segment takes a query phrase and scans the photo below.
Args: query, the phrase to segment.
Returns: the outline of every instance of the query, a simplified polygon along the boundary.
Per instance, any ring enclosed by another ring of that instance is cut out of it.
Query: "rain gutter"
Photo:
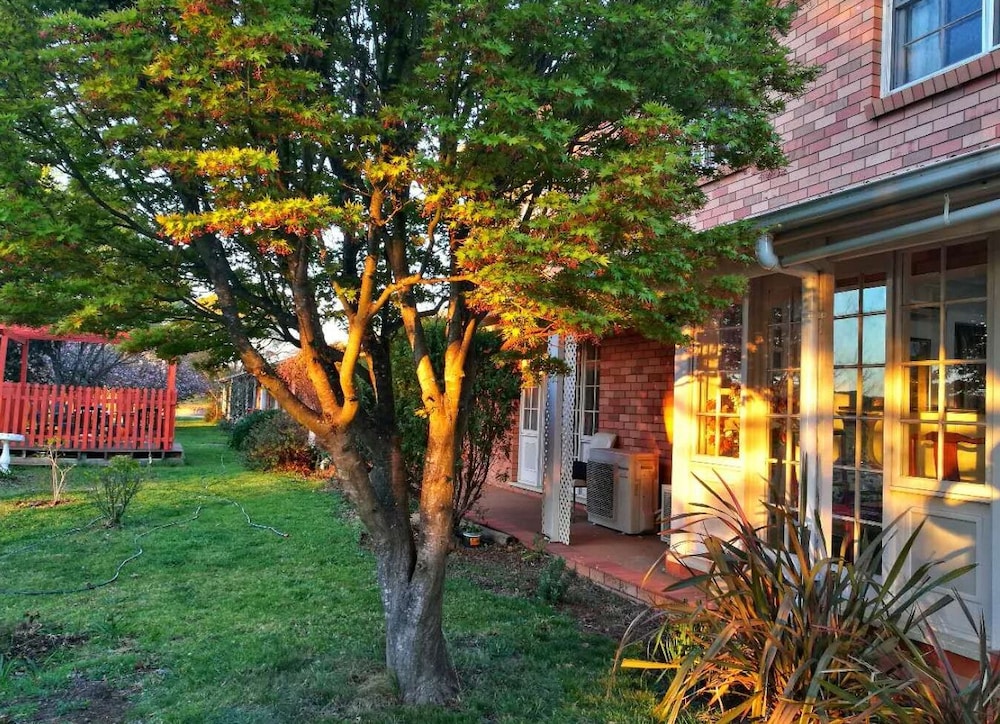
[[[824,258],[888,246],[905,238],[937,231],[953,226],[986,220],[1000,212],[1000,201],[991,201],[951,212],[947,191],[1000,175],[1000,148],[993,147],[824,197],[760,215],[752,219],[763,232],[757,241],[757,258],[761,266],[768,270],[801,276],[811,273],[814,269],[802,269],[803,275],[794,270]],[[780,257],[773,250],[773,236],[859,214],[888,205],[935,194],[942,193],[942,213],[922,220]]]

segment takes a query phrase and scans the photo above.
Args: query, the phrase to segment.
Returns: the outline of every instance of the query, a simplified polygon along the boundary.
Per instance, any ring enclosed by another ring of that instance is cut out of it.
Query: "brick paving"
[[[675,567],[669,574],[664,568],[664,555],[668,547],[656,534],[628,535],[588,522],[584,506],[577,504],[570,533],[570,545],[547,542],[546,551],[565,560],[567,567],[605,587],[642,602],[655,603],[664,599],[664,589],[679,580],[680,572]],[[476,513],[469,516],[484,526],[512,535],[527,547],[536,546],[541,539],[542,515],[540,494],[511,487],[487,486]]]

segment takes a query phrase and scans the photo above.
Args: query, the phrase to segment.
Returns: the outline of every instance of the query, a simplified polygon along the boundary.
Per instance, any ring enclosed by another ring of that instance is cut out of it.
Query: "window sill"
[[[742,469],[743,461],[741,457],[731,457],[715,456],[695,453],[690,461],[694,464],[715,466],[738,469]]]
[[[930,479],[902,476],[895,483],[891,484],[890,490],[943,499],[985,503],[989,503],[993,496],[993,488],[987,483],[977,483],[942,481],[938,481]]]
[[[932,96],[960,86],[970,81],[996,71],[1000,68],[1000,47],[955,67],[894,91],[871,102],[865,109],[866,116],[870,121]]]

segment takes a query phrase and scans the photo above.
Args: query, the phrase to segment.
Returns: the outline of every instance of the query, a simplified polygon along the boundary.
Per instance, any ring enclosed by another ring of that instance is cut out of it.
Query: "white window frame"
[[[581,343],[578,348],[577,359],[577,368],[575,418],[575,452],[577,460],[586,460],[585,447],[589,445],[590,440],[593,434],[599,431],[600,419],[600,360],[599,347],[592,343]],[[585,422],[588,415],[592,415],[596,421],[592,434],[584,434]],[[588,367],[595,371],[595,385],[586,385]],[[592,407],[586,407],[587,387],[593,387]]]
[[[995,399],[997,392],[992,384],[987,384],[985,408],[985,469],[983,482],[964,482],[944,479],[940,476],[922,478],[908,473],[909,433],[906,426],[906,412],[900,406],[895,416],[895,449],[902,452],[891,477],[891,488],[942,498],[984,501],[994,498],[993,466],[991,462],[992,451],[996,441],[995,427],[997,416]],[[997,295],[998,278],[995,272],[998,255],[992,240],[986,237],[970,237],[947,243],[916,247],[901,253],[897,272],[899,293],[894,305],[898,330],[906,329],[905,316],[908,312],[907,263],[910,254],[924,250],[961,246],[981,240],[985,243],[987,252],[986,271],[987,275],[987,329],[994,329],[998,315],[993,308]],[[902,347],[907,343],[899,333],[898,348],[892,366],[897,377],[897,395],[901,404],[905,395],[904,386],[909,383],[905,376],[908,350]],[[987,377],[993,374],[996,367],[997,351],[994,343],[987,342]],[[947,423],[947,411],[942,411],[942,419]]]
[[[967,63],[991,51],[1000,44],[1000,29],[998,25],[997,0],[980,0],[982,9],[981,24],[981,47],[980,51],[952,64],[943,66],[928,74],[906,82],[895,82],[896,52],[896,7],[907,3],[896,0],[884,0],[883,11],[883,27],[885,28],[882,49],[882,73],[881,82],[884,95],[897,92],[905,88],[922,82],[930,78]]]
[[[746,414],[744,395],[747,387],[747,367],[748,363],[747,344],[747,303],[745,299],[736,305],[740,307],[741,319],[740,366],[739,370],[741,390],[739,398],[736,402],[737,410],[735,414],[722,412],[718,409],[711,411],[702,409],[703,377],[706,373],[699,365],[699,360],[703,357],[699,353],[703,340],[702,335],[711,328],[718,335],[717,320],[720,314],[710,327],[693,330],[689,362],[694,382],[692,403],[693,443],[693,458],[731,464],[740,464],[745,454]],[[737,439],[738,451],[736,455],[725,455],[702,452],[702,431],[701,426],[702,420],[714,418],[716,422],[716,434],[721,430],[721,421],[728,418],[737,421],[738,426]],[[714,355],[710,355],[709,359],[719,360],[719,354],[717,349]]]

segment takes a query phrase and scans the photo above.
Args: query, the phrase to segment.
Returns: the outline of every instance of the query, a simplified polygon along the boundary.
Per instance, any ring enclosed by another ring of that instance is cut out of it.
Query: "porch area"
[[[668,545],[656,534],[628,535],[588,522],[585,505],[579,503],[574,506],[574,513],[570,531],[570,545],[550,542],[545,545],[546,552],[565,560],[567,568],[607,588],[639,601],[651,604],[665,600],[664,589],[682,578],[684,572],[674,564],[665,569],[663,560]],[[542,494],[508,486],[487,485],[477,510],[467,517],[485,526],[512,535],[525,547],[532,548],[541,538],[542,516]]]

